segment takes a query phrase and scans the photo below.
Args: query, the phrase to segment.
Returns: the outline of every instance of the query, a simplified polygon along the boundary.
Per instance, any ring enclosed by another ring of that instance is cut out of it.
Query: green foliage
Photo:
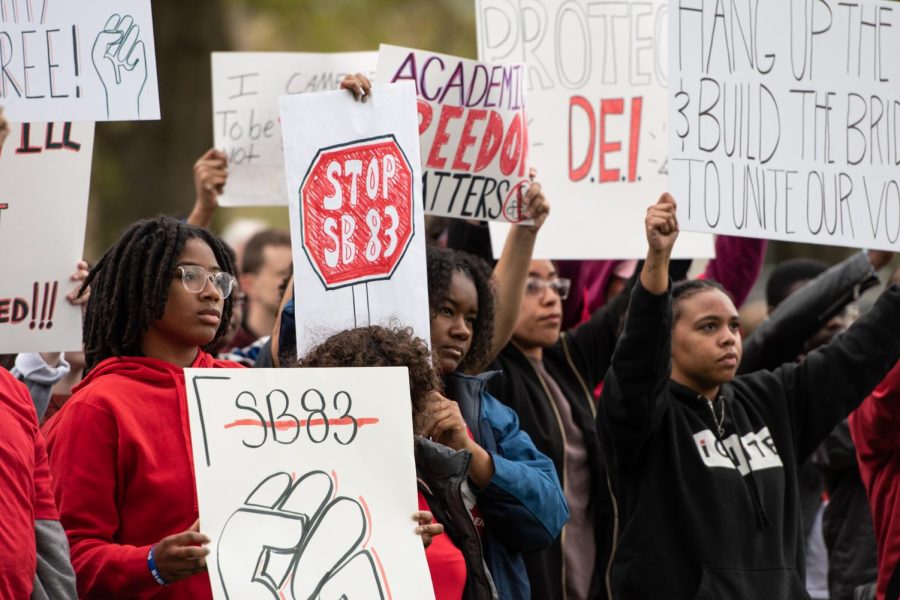
[[[382,43],[414,47],[472,58],[476,57],[474,0],[329,0],[225,0],[233,18],[252,25],[245,31],[238,31],[239,27],[235,22],[235,38],[242,50],[327,51],[375,50]],[[275,35],[262,37],[254,35],[258,30]]]

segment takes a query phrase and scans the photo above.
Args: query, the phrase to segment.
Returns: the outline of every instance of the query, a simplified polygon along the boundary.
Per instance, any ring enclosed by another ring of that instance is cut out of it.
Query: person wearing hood
[[[208,538],[200,533],[183,368],[236,367],[240,365],[215,359],[207,352],[225,332],[231,315],[235,282],[234,267],[224,244],[208,231],[162,216],[133,224],[92,269],[81,288],[92,290],[86,309],[83,335],[87,375],[73,391],[73,396],[45,426],[55,498],[68,539],[80,598],[172,598],[211,599],[210,583],[205,575]]]
[[[654,598],[712,600],[756,600],[762,598],[809,599],[804,584],[804,542],[798,497],[797,470],[835,426],[871,392],[900,357],[900,288],[893,286],[885,291],[870,311],[831,343],[809,353],[804,362],[736,377],[742,350],[739,315],[728,295],[712,280],[696,280],[670,287],[669,260],[678,231],[674,198],[665,193],[646,213],[648,256],[632,294],[624,331],[616,347],[600,401],[598,421],[620,507],[622,528],[611,575],[615,597],[621,600]]]

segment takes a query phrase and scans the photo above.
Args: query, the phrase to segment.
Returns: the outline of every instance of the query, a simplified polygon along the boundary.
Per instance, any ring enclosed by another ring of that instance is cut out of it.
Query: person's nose
[[[468,341],[472,335],[472,331],[469,325],[466,321],[464,315],[458,315],[452,322],[450,333],[453,337],[462,341]]]
[[[219,302],[223,299],[221,291],[216,286],[212,276],[207,275],[203,288],[200,293],[201,299],[208,300],[215,302]]]

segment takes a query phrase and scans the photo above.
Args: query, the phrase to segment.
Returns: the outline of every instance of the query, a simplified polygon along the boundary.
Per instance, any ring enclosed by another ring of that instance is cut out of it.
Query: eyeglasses
[[[547,288],[551,288],[559,296],[561,300],[565,300],[569,294],[571,286],[571,280],[567,278],[558,278],[547,280],[536,277],[532,277],[527,280],[526,287],[526,294],[532,296],[542,295]]]
[[[199,294],[205,289],[207,282],[211,282],[224,299],[230,295],[234,288],[237,279],[232,275],[226,272],[219,272],[211,273],[201,266],[193,265],[175,267],[181,274],[181,279],[185,289],[190,292]]]

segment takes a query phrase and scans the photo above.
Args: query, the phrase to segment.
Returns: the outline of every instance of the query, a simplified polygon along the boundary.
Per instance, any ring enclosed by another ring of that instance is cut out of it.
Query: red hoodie
[[[900,364],[899,362],[873,392],[849,418],[850,431],[856,448],[861,477],[867,491],[876,534],[879,562],[878,569],[877,600],[884,600],[889,580],[900,562]]]
[[[45,426],[57,504],[69,541],[80,598],[157,598],[212,599],[208,576],[203,574],[160,588],[147,569],[147,557],[150,547],[165,537],[188,529],[199,516],[182,367],[156,359],[141,357],[119,357],[101,361],[73,391],[73,396]],[[217,360],[201,350],[191,367],[241,367],[236,363]]]
[[[27,388],[4,369],[0,367],[0,513],[2,520],[0,527],[0,598],[27,598],[31,595],[36,569],[35,520],[55,520],[59,518],[53,501],[44,440],[38,429],[36,412]]]

